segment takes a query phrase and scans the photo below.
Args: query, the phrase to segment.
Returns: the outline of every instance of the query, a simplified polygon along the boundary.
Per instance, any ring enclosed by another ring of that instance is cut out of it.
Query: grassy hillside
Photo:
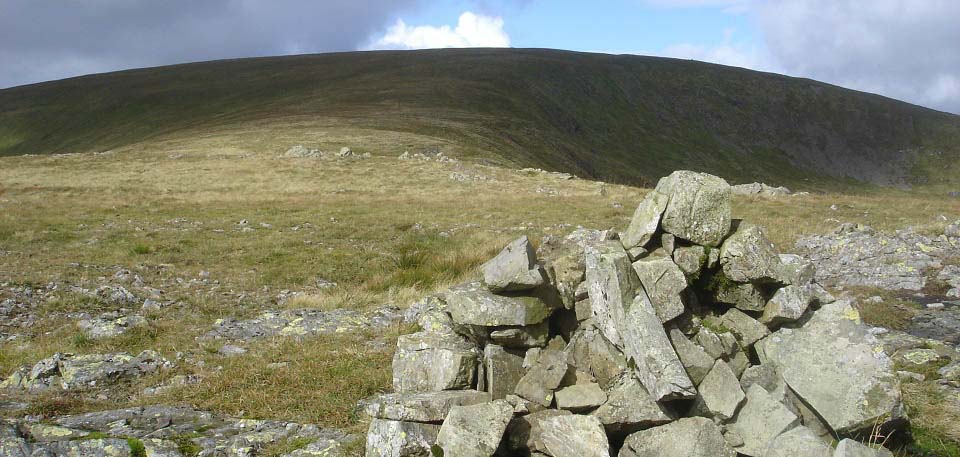
[[[158,141],[177,142],[214,134],[241,150],[279,152],[296,143],[332,148],[349,138],[353,148],[391,156],[408,149],[439,147],[462,157],[471,157],[505,165],[542,167],[615,182],[647,184],[677,168],[705,170],[738,182],[758,180],[807,188],[834,187],[857,180],[883,184],[902,182],[948,186],[957,184],[960,168],[960,117],[877,96],[806,80],[692,61],[636,56],[618,56],[545,50],[475,49],[330,54],[220,61],[102,74],[0,90],[0,155],[56,153],[143,147]]]

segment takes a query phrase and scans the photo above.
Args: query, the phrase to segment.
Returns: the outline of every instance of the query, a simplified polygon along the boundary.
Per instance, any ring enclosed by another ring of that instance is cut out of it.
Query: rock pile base
[[[421,332],[400,337],[393,364],[395,392],[365,400],[361,408],[372,420],[367,437],[366,456],[429,456],[482,457],[516,455],[579,457],[795,456],[890,455],[886,450],[868,447],[847,438],[835,449],[829,445],[833,437],[853,437],[876,426],[892,428],[904,421],[897,378],[891,361],[848,301],[836,300],[814,281],[814,267],[797,256],[778,254],[760,227],[730,218],[731,187],[720,177],[680,170],[667,177],[642,201],[625,232],[578,230],[563,239],[544,239],[537,251],[525,237],[516,240],[482,267],[482,280],[458,286],[420,306]]]

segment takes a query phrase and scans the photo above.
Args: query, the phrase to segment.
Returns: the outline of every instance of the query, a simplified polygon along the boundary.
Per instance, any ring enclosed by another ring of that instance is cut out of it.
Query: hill
[[[295,143],[329,147],[348,140],[355,149],[394,155],[406,149],[441,148],[456,155],[504,165],[541,167],[603,180],[642,185],[679,168],[707,171],[740,183],[758,180],[804,188],[833,187],[849,183],[954,185],[960,181],[960,117],[882,97],[808,80],[692,61],[530,49],[443,50],[362,52],[218,61],[108,73],[0,90],[0,155],[41,154],[146,147],[155,142],[183,142],[199,136],[217,135],[236,147],[280,152]]]

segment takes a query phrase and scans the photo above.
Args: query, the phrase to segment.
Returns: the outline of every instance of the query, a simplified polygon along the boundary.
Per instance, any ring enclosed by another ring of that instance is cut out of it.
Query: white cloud
[[[438,26],[408,26],[403,20],[399,20],[387,30],[384,35],[374,40],[368,49],[419,49],[465,47],[510,47],[510,39],[504,28],[503,18],[481,15],[468,11],[460,15],[457,26],[453,28],[447,25]]]
[[[686,43],[680,43],[669,46],[657,54],[662,56],[696,60],[726,65],[765,71],[777,71],[777,67],[770,60],[764,51],[755,45],[734,40],[735,29],[726,29],[722,42],[716,45],[705,45]]]

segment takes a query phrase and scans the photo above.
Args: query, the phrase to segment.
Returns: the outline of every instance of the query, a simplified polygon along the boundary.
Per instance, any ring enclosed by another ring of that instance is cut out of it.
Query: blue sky
[[[217,59],[358,50],[454,47],[539,47],[595,52],[644,54],[692,59],[815,79],[960,114],[960,0],[345,0],[77,0],[57,3],[34,0],[0,0],[0,88],[106,71]]]

